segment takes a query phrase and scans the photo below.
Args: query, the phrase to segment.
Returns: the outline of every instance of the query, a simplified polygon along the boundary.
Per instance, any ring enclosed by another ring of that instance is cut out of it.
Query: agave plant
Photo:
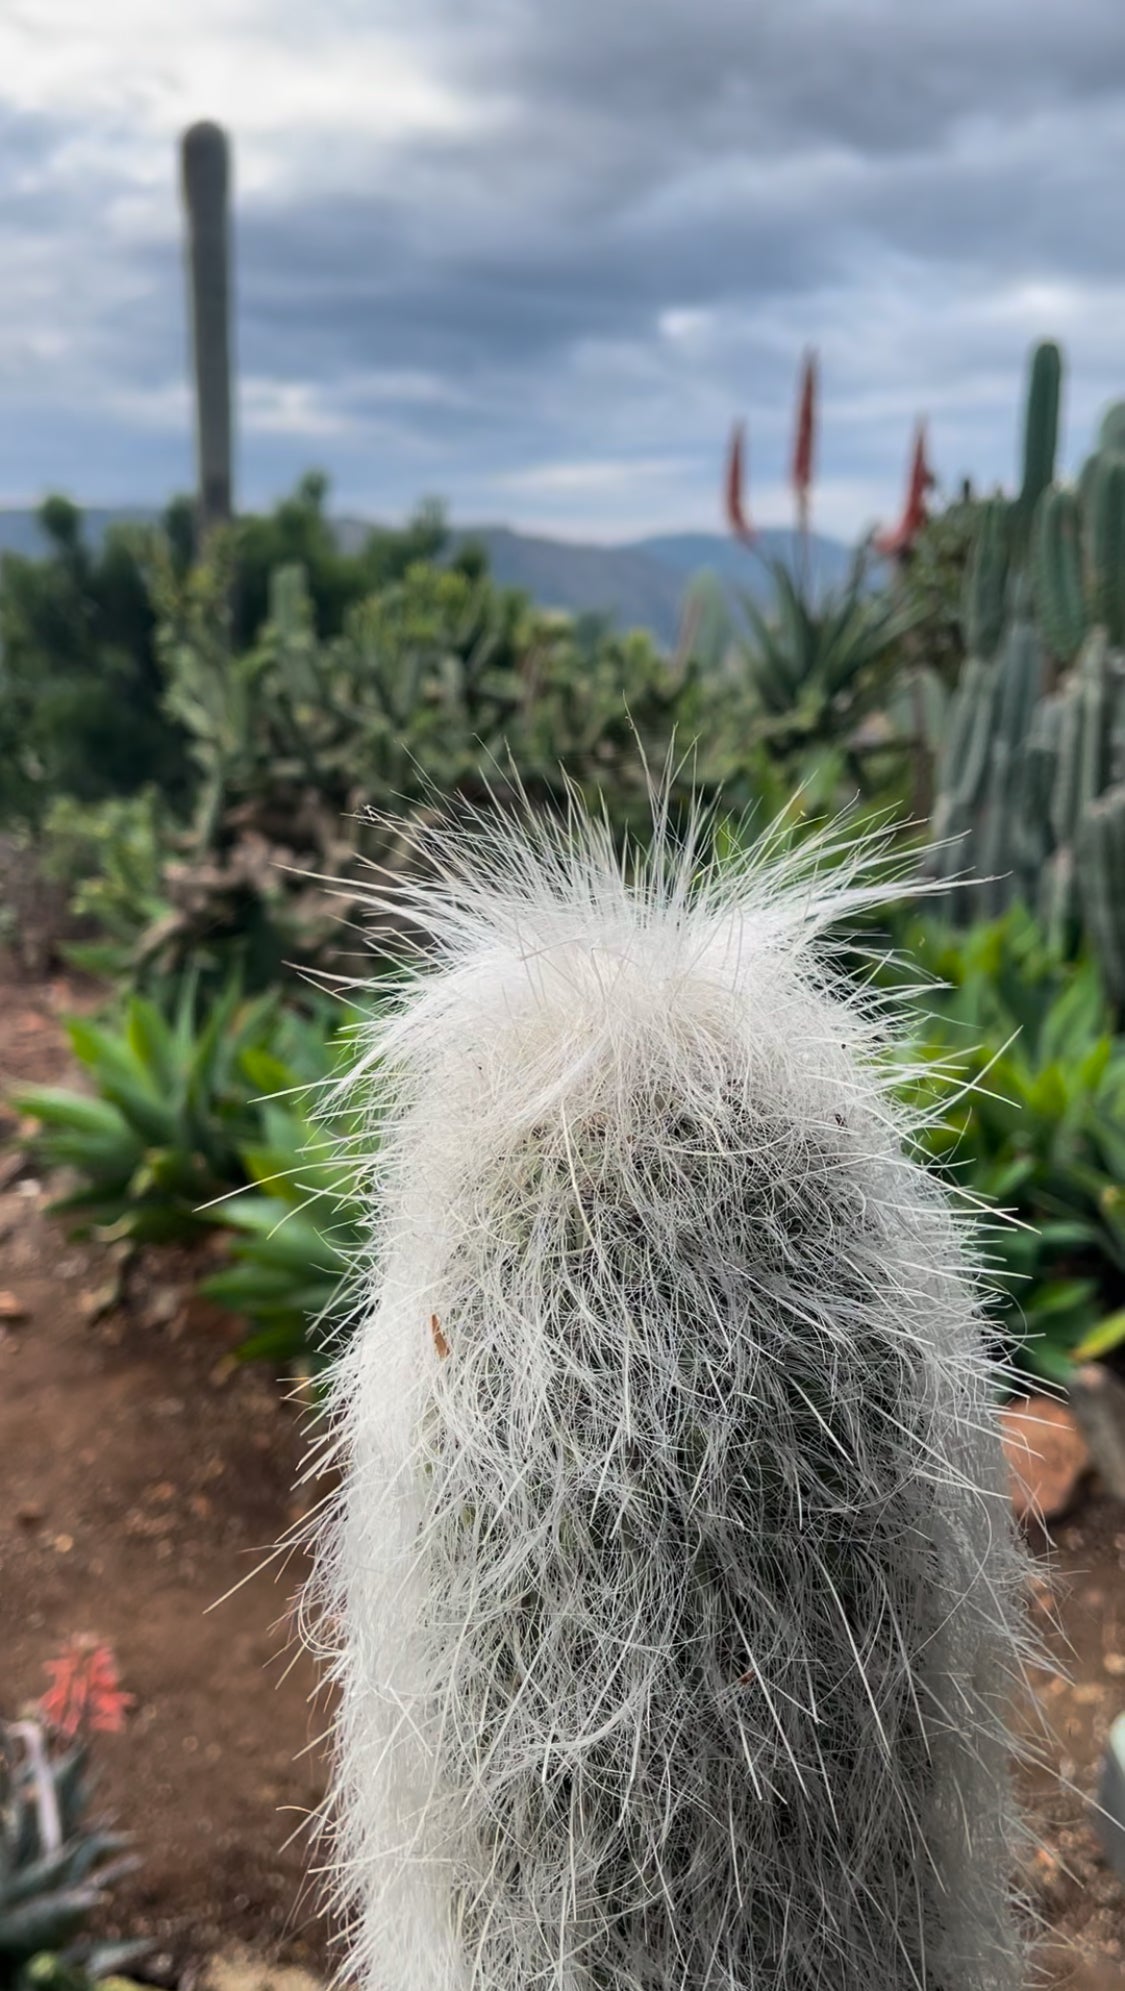
[[[768,584],[768,608],[747,593],[741,598],[750,636],[742,651],[756,712],[755,737],[772,751],[792,758],[791,773],[802,782],[828,758],[833,776],[847,770],[862,781],[862,756],[872,748],[882,752],[908,744],[897,739],[895,725],[888,722],[863,739],[859,728],[876,712],[888,713],[904,641],[918,620],[918,611],[897,594],[874,586],[870,555],[891,540],[861,545],[845,584],[828,590],[816,584],[810,521],[817,424],[817,371],[813,355],[803,363],[791,473],[798,523],[795,563],[766,555],[749,517],[743,488],[745,439],[741,427],[735,432],[728,461],[724,506],[731,531],[761,561]],[[924,517],[924,484],[910,515],[915,531]],[[922,433],[918,434],[916,476],[927,478]]]
[[[61,1754],[53,1754],[46,1728],[36,1719],[0,1726],[0,1991],[42,1991],[61,1982],[105,1977],[145,1951],[146,1943],[93,1943],[82,1933],[113,1881],[135,1863],[122,1856],[125,1839],[85,1824],[88,1791],[86,1747],[79,1742]]]
[[[743,603],[752,636],[745,658],[758,701],[775,733],[824,737],[854,727],[885,690],[886,667],[911,622],[908,615],[894,598],[871,591],[864,560],[859,558],[844,588],[819,598],[780,561],[769,562],[774,584],[774,608],[768,614],[748,595]]]
[[[1056,1384],[1068,1382],[1074,1363],[1110,1353],[1125,1344],[1125,1055],[1093,962],[1060,963],[1031,915],[1017,906],[999,920],[959,933],[932,922],[916,922],[902,935],[902,951],[939,985],[915,1048],[919,1066],[937,1072],[939,1092],[953,1074],[964,1089],[920,1132],[920,1147],[938,1169],[980,1206],[1004,1208],[1018,1221],[996,1225],[988,1241],[993,1327],[1021,1371]]]
[[[364,1210],[356,1158],[357,1145],[370,1152],[354,1114],[325,1118],[322,1089],[338,1062],[335,1046],[309,1026],[294,1045],[288,1062],[265,1048],[246,1052],[242,1065],[261,1096],[258,1137],[242,1150],[241,1159],[252,1189],[223,1201],[212,1214],[232,1235],[231,1263],[203,1283],[203,1294],[255,1322],[256,1331],[239,1349],[243,1359],[264,1359],[288,1367],[320,1367],[336,1331],[347,1317],[346,1272],[354,1265],[364,1234]]]
[[[277,1027],[278,1002],[269,996],[244,1003],[237,984],[230,984],[202,1022],[197,1018],[194,979],[189,976],[181,985],[169,1016],[156,1002],[135,994],[128,998],[119,1019],[98,1023],[82,1017],[67,1025],[71,1044],[95,1089],[95,1097],[58,1087],[25,1087],[13,1097],[18,1109],[39,1124],[30,1144],[43,1165],[77,1171],[80,1185],[53,1204],[54,1212],[75,1218],[77,1226],[144,1243],[198,1235],[207,1225],[202,1207],[244,1179],[238,1147],[253,1135],[252,1086],[240,1062],[248,1049],[267,1040]]]
[[[231,1261],[202,1286],[206,1295],[256,1324],[244,1355],[288,1362],[322,1354],[338,1286],[359,1234],[355,1168],[349,1158],[354,1122],[324,1124],[320,1117],[321,1089],[331,1079],[337,1058],[334,1019],[318,1006],[307,1016],[285,1008],[276,995],[244,1002],[232,983],[204,1021],[196,1016],[194,977],[187,977],[168,1008],[135,994],[128,997],[119,1016],[97,1024],[83,1018],[70,1024],[71,1041],[95,1094],[54,1087],[24,1088],[13,1103],[38,1124],[27,1144],[45,1167],[67,1167],[78,1183],[51,1206],[83,1231],[137,1243],[197,1238],[219,1227],[231,1233]]]

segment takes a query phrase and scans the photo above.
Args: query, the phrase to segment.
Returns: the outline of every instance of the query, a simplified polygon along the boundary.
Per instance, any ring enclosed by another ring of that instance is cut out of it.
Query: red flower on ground
[[[733,431],[728,456],[725,490],[725,512],[728,524],[734,536],[750,547],[755,543],[756,535],[745,510],[743,492],[745,471],[744,466],[745,436],[743,423],[737,423]]]
[[[116,1662],[111,1647],[87,1635],[74,1637],[57,1658],[47,1663],[46,1670],[51,1684],[38,1705],[42,1719],[64,1739],[71,1740],[81,1732],[121,1732],[134,1697],[122,1691]]]

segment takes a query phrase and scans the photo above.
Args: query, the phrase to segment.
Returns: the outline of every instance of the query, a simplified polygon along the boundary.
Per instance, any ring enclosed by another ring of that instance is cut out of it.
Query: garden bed
[[[269,1372],[232,1361],[240,1325],[192,1295],[184,1257],[150,1253],[114,1302],[107,1288],[113,1264],[105,1249],[71,1244],[45,1214],[47,1187],[9,1165],[0,1182],[0,1332],[0,1641],[5,1712],[43,1691],[45,1663],[73,1633],[92,1632],[112,1644],[135,1706],[124,1735],[98,1738],[103,1800],[135,1838],[144,1863],[115,1890],[113,1922],[123,1933],[152,1935],[159,1974],[171,1984],[215,1953],[245,1947],[264,1960],[327,1968],[330,1930],[319,1914],[306,1822],[324,1795],[323,1708],[312,1661],[293,1644],[292,1602],[302,1565],[262,1569],[263,1558],[301,1513],[292,1492],[303,1449],[300,1413]],[[1050,1642],[1071,1683],[1041,1682],[1051,1761],[1027,1785],[1043,1844],[1031,1861],[1032,1888],[1057,1942],[1058,1982],[1105,1991],[1125,1973],[1125,1896],[1104,1863],[1085,1814],[1110,1722],[1125,1706],[1125,1509],[1093,1488],[1054,1533],[1054,1604]],[[77,999],[73,987],[0,980],[0,1088],[70,1076],[58,1015]]]

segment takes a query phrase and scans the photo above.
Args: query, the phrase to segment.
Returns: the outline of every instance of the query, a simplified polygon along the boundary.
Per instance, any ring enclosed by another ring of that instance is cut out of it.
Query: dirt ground
[[[131,1279],[129,1301],[99,1314],[111,1268],[104,1249],[72,1244],[44,1212],[47,1188],[26,1175],[0,1190],[0,1286],[17,1300],[24,1317],[0,1323],[0,1691],[7,1714],[44,1691],[44,1664],[72,1634],[90,1632],[111,1643],[135,1706],[124,1735],[96,1737],[101,1802],[134,1837],[143,1864],[115,1890],[113,1922],[125,1933],[155,1936],[160,1974],[172,1978],[213,1950],[243,1941],[270,1958],[324,1967],[329,1935],[308,1880],[307,1819],[324,1797],[324,1764],[316,1742],[326,1719],[311,1660],[293,1645],[291,1603],[302,1569],[257,1569],[300,1512],[292,1492],[303,1449],[300,1414],[268,1373],[229,1361],[239,1328],[227,1317],[188,1295],[183,1261],[168,1253],[149,1259]],[[0,1091],[19,1081],[57,1081],[66,1069],[55,1014],[74,994],[59,987],[0,989]]]
[[[48,1186],[0,1161],[0,1290],[13,1296],[22,1317],[0,1319],[0,1712],[13,1713],[45,1688],[44,1664],[72,1634],[91,1631],[112,1644],[135,1706],[124,1735],[97,1738],[102,1802],[133,1835],[144,1862],[115,1892],[113,1926],[158,1942],[146,1974],[171,1985],[213,1953],[245,1946],[264,1961],[330,1967],[330,1924],[319,1914],[306,1823],[323,1798],[325,1709],[310,1658],[293,1645],[292,1602],[302,1567],[260,1568],[265,1554],[301,1514],[292,1490],[303,1451],[302,1416],[271,1375],[230,1362],[238,1325],[190,1295],[189,1266],[173,1253],[151,1254],[131,1276],[124,1297],[108,1306],[106,1250],[72,1243],[44,1213]],[[1125,1894],[1102,1859],[1087,1811],[1110,1723],[1125,1707],[1125,1509],[1092,1489],[1056,1531],[1049,1561],[1054,1603],[1040,1603],[1051,1651],[1070,1683],[1043,1676],[1038,1697],[1048,1729],[1044,1767],[1024,1780],[1041,1846],[1031,1860],[1030,1885],[1050,1934],[1050,1983],[1087,1991],[1125,1987]],[[0,978],[0,1098],[15,1082],[65,1079],[66,1056],[57,1018],[82,997],[64,982],[31,985]]]

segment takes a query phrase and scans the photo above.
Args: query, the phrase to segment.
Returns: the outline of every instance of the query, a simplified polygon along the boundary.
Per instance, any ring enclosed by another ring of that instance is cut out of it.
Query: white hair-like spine
[[[320,1545],[319,1604],[334,1631],[337,1679],[336,1880],[351,1934],[350,1972],[379,1991],[1018,1991],[1027,1966],[1010,1899],[1018,1826],[1010,1791],[1008,1707],[1021,1662],[1020,1579],[966,1224],[910,1153],[910,1128],[892,1092],[894,1017],[833,974],[821,942],[839,918],[902,893],[870,845],[705,866],[658,821],[651,855],[629,871],[604,828],[575,812],[563,827],[480,819],[421,832],[422,873],[379,901],[427,933],[421,964],[372,1022],[351,1083],[369,1091],[380,1169],[357,1329],[334,1377],[343,1488]]]

